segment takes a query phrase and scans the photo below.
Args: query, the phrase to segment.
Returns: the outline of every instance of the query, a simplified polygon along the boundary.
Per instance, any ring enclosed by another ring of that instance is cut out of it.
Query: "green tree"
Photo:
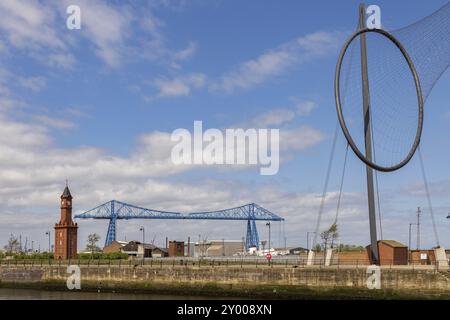
[[[337,225],[338,224],[334,223],[328,229],[324,231],[320,234],[321,238],[323,241],[323,249],[326,250],[330,244],[332,248],[333,247],[334,241],[337,239],[338,235],[338,230]]]
[[[321,252],[322,248],[320,244],[316,244],[313,250],[316,252]]]
[[[87,243],[86,247],[86,251],[88,251],[92,253],[99,252],[101,251],[97,244],[100,239],[100,237],[98,234],[94,233],[88,235]]]
[[[11,234],[7,244],[4,248],[8,253],[16,253],[20,252],[20,242],[17,237],[16,237],[12,234]]]

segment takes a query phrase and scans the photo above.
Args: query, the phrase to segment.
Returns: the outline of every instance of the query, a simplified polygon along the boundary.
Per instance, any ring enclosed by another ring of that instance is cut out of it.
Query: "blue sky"
[[[0,243],[4,243],[12,231],[46,245],[45,233],[58,219],[58,198],[68,177],[77,212],[88,209],[113,198],[154,209],[190,211],[221,209],[253,201],[286,218],[286,234],[289,245],[305,245],[305,234],[314,228],[336,121],[333,92],[334,69],[340,46],[357,24],[357,1],[180,1],[75,1],[3,1],[0,5],[0,95],[0,120],[2,124],[0,182]],[[192,130],[193,120],[202,120],[206,128],[228,128],[242,125],[281,128],[281,169],[276,176],[260,176],[258,168],[176,167],[166,161],[170,154],[170,133],[179,127]],[[439,81],[427,102],[422,147],[442,244],[450,248],[449,221],[444,218],[450,210],[450,171],[448,167],[450,140],[448,94],[450,79],[447,72]],[[424,207],[423,243],[429,247],[435,244],[431,232],[417,156],[410,164],[398,172],[380,175],[384,236],[406,242],[409,222],[413,220],[416,206]],[[365,196],[364,166],[350,153],[343,197],[341,237],[344,243],[368,244],[368,232]],[[181,240],[191,236],[210,233],[209,238],[241,239],[244,229],[243,223],[229,222],[230,229],[213,221],[196,224],[184,222],[134,221],[119,224],[119,238],[139,238],[138,226],[144,223],[159,243],[167,236]],[[375,1],[382,9],[382,24],[390,30],[405,26],[440,8],[447,1]],[[333,218],[345,145],[344,137],[339,133],[335,165],[332,172],[323,228]],[[68,30],[65,26],[67,4],[77,4],[81,7],[82,30]],[[98,232],[104,241],[107,226],[95,221],[80,221],[80,247],[89,232]],[[262,238],[266,231],[261,224]]]

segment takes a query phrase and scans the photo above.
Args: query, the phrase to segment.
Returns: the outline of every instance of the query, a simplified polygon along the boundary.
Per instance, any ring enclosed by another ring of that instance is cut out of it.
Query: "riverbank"
[[[86,292],[105,292],[135,294],[158,294],[165,295],[243,298],[258,299],[437,299],[450,299],[450,273],[433,270],[381,269],[381,290],[369,290],[366,286],[367,276],[365,268],[349,269],[264,267],[248,268],[235,266],[229,267],[205,267],[169,266],[160,267],[142,266],[115,266],[103,265],[89,266],[81,265],[80,269],[81,273],[81,291]],[[0,288],[21,288],[57,291],[67,291],[67,266],[53,265],[49,266],[0,266]]]

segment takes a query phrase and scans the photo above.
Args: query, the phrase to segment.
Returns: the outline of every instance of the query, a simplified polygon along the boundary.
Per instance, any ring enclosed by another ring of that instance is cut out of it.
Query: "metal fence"
[[[0,260],[0,267],[6,267],[23,266],[27,267],[76,265],[83,266],[105,266],[162,268],[165,267],[220,267],[225,268],[229,267],[252,268],[279,268],[281,267],[288,268],[365,268],[372,263],[366,259],[348,260],[343,260],[335,259],[331,260],[329,265],[326,265],[324,259],[313,259],[309,266],[307,258],[292,257],[277,257],[269,261],[263,257],[240,257],[196,258],[153,258],[126,260],[79,259],[61,260],[54,260],[52,259],[44,260],[22,259],[24,260],[8,259]],[[420,260],[412,261],[407,265],[398,265],[399,261],[384,260],[380,263],[382,268],[430,269],[437,269],[439,265],[435,263],[426,265]]]

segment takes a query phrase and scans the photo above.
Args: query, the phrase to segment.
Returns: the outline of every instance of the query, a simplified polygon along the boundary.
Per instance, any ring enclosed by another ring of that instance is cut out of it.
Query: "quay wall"
[[[381,269],[381,290],[368,290],[366,285],[368,276],[365,268],[351,268],[345,269],[304,267],[306,268],[261,266],[257,268],[234,266],[148,266],[134,265],[130,266],[104,265],[80,265],[82,289],[101,290],[134,290],[152,292],[188,293],[201,295],[215,292],[240,296],[245,295],[251,297],[281,295],[295,297],[297,290],[322,290],[342,289],[347,292],[355,291],[378,291],[394,293],[403,293],[408,292],[450,295],[450,272],[433,269],[418,270],[389,268]],[[55,265],[38,266],[21,265],[0,266],[0,287],[26,287],[33,286],[65,289],[68,276],[67,265]]]

